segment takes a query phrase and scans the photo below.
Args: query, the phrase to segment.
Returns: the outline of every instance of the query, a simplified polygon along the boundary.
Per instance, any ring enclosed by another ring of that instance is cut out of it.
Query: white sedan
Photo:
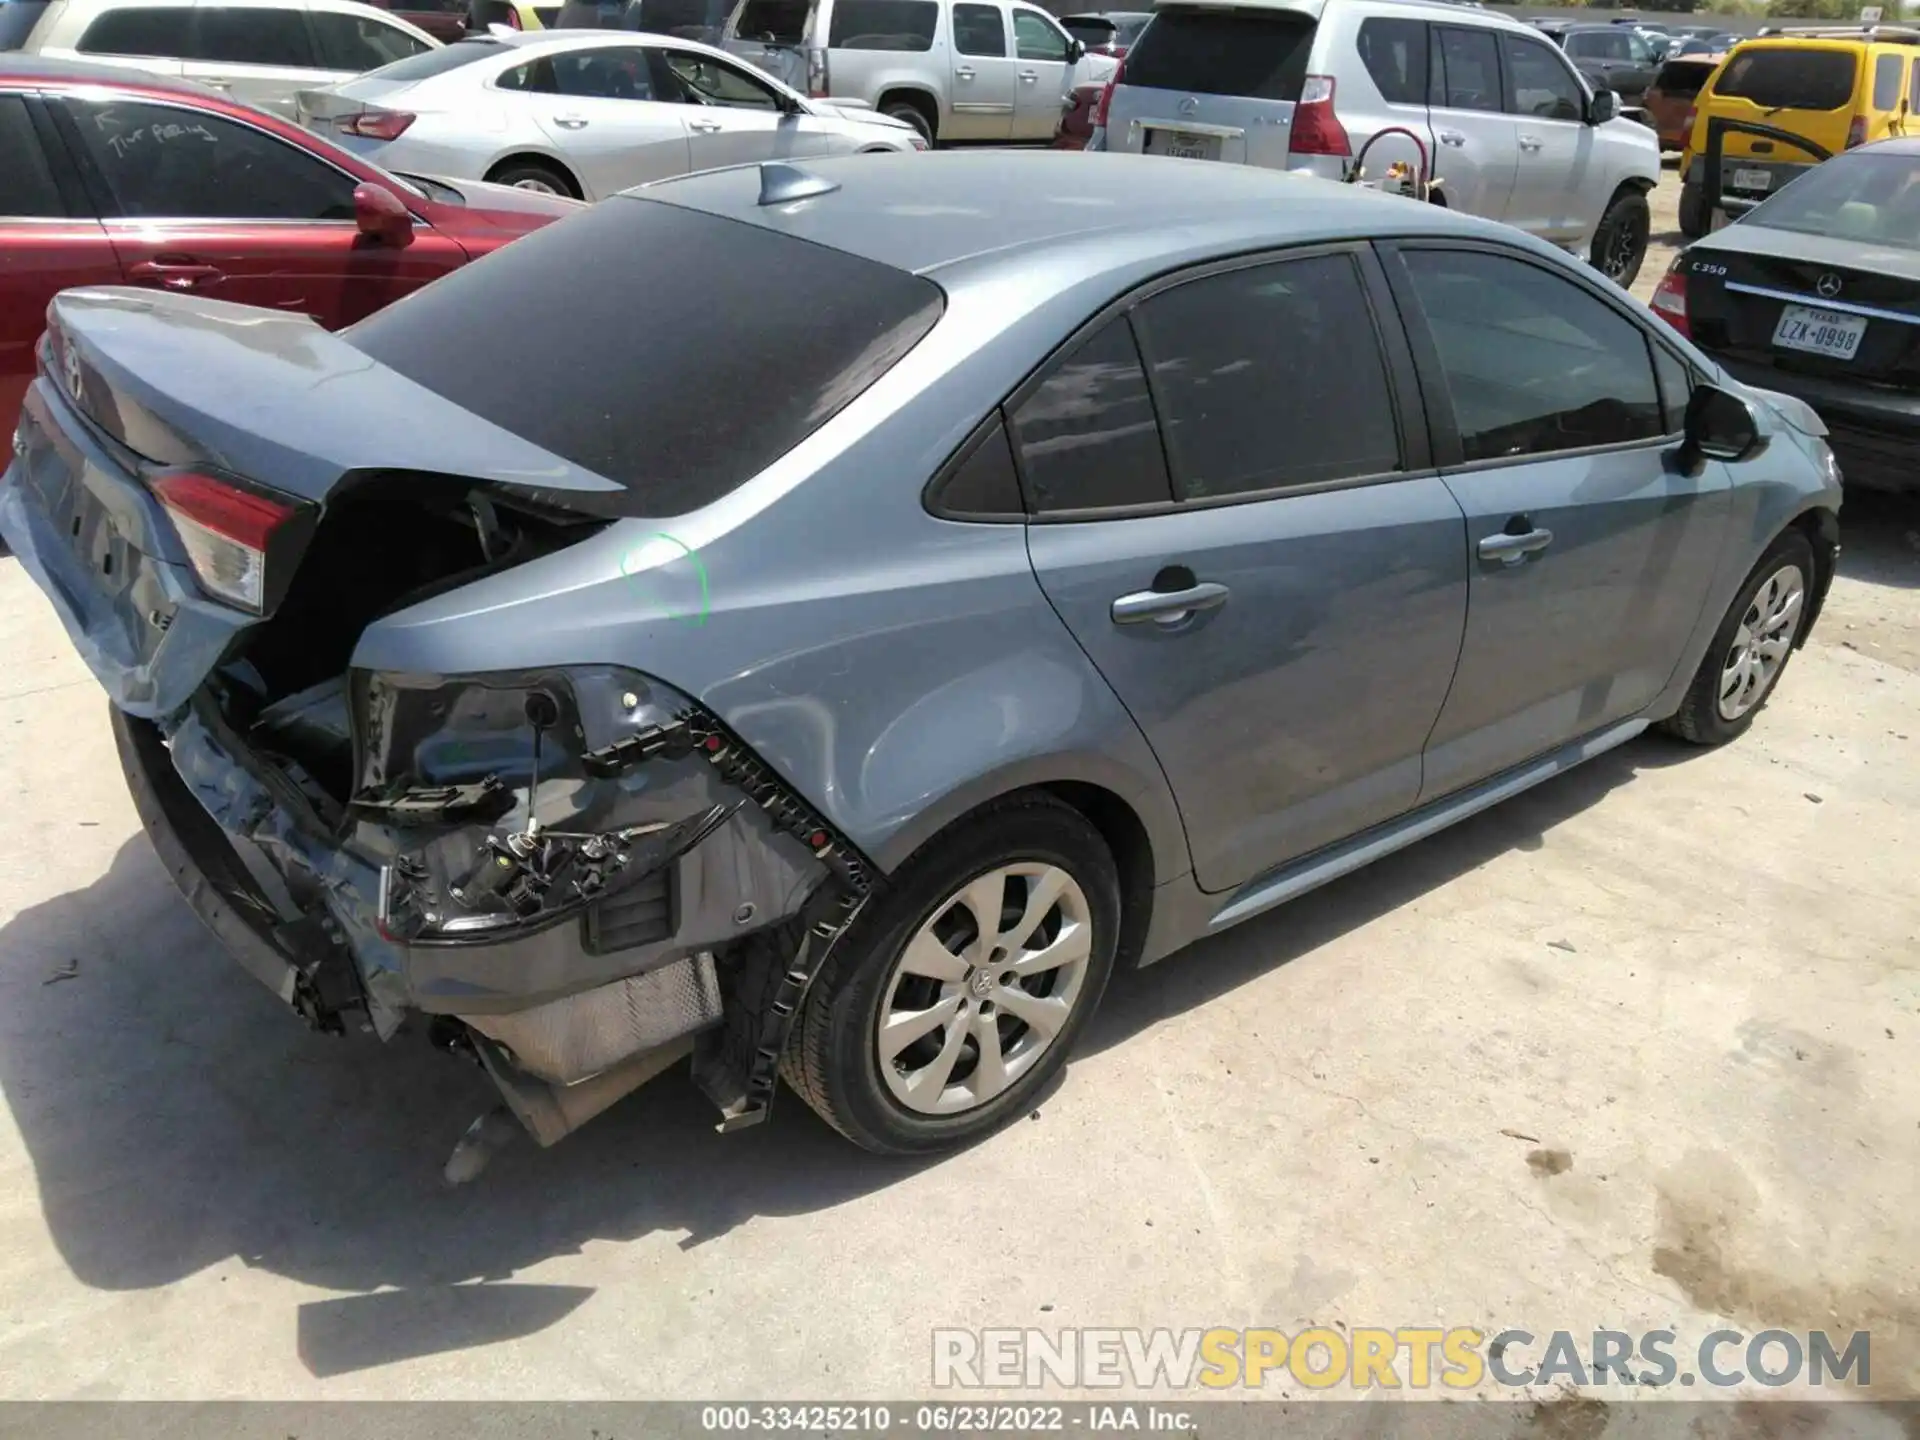
[[[477,36],[388,65],[341,84],[297,93],[295,110],[300,123],[392,171],[474,179],[595,200],[637,184],[700,170],[771,159],[926,148],[917,131],[853,101],[810,100],[725,52],[691,40],[631,32],[567,30]]]

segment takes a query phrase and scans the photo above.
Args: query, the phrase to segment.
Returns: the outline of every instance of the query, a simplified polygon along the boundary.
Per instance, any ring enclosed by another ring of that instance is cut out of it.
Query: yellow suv
[[[1740,42],[1699,91],[1687,128],[1679,222],[1684,235],[1696,239],[1710,228],[1704,173],[1708,122],[1713,116],[1759,123],[1806,138],[1832,153],[1907,132],[1909,112],[1920,105],[1920,30],[1891,26],[1763,30],[1757,39]],[[1816,156],[1782,141],[1730,130],[1723,135],[1720,206],[1730,217],[1750,209],[1817,161]]]

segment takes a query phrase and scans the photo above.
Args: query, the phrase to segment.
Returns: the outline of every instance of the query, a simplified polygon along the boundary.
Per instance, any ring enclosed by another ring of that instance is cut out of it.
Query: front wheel
[[[880,113],[894,119],[899,120],[913,127],[930,147],[934,141],[934,128],[932,122],[919,105],[904,101],[892,101],[882,107]]]
[[[907,1154],[950,1148],[983,1134],[1022,1112],[1060,1067],[1103,992],[1114,961],[1120,909],[1117,870],[1102,837],[1076,810],[1038,794],[1005,802],[962,822],[913,856],[860,916],[818,978],[790,1038],[782,1069],[788,1084],[845,1137],[876,1153]]]
[[[1622,288],[1630,287],[1639,272],[1647,250],[1650,233],[1650,211],[1645,195],[1629,190],[1615,196],[1596,229],[1590,253],[1590,263]]]
[[[1724,744],[1745,732],[1777,684],[1807,621],[1814,574],[1813,551],[1804,535],[1791,530],[1774,541],[1750,575],[1721,624],[1678,711],[1661,727],[1685,740],[1702,745]]]

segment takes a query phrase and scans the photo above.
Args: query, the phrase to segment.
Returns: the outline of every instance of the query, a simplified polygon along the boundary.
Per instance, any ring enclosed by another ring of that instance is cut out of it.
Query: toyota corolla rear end
[[[709,597],[700,555],[645,514],[681,515],[788,449],[896,361],[938,317],[938,289],[902,273],[828,275],[860,313],[794,363],[819,365],[831,402],[778,405],[719,434],[691,396],[637,382],[622,415],[611,401],[631,371],[608,355],[596,374],[557,375],[561,396],[530,396],[523,377],[465,363],[461,326],[496,325],[525,338],[549,298],[608,244],[673,260],[734,246],[818,249],[645,201],[617,200],[476,264],[458,294],[430,286],[380,319],[333,336],[301,317],[140,290],[68,291],[55,300],[0,497],[0,532],[44,592],[112,703],[114,730],[137,808],[158,852],[196,910],[244,966],[317,1028],[394,1035],[415,1014],[436,1042],[479,1059],[534,1137],[549,1144],[699,1044],[698,1079],[733,1124],[764,1115],[774,1076],[761,1027],[807,952],[844,928],[869,883],[858,852],[714,713],[605,643],[600,615],[663,632],[699,628]],[[642,343],[621,301],[695,287],[635,268],[633,296],[604,286],[602,327],[570,325],[573,352]],[[783,257],[744,253],[747,315],[771,313],[785,287]],[[637,424],[661,449],[637,458],[609,420]],[[707,375],[673,351],[695,388],[741,378]],[[627,233],[643,210],[662,216],[644,238]],[[718,344],[713,364],[740,364],[738,349]],[[866,265],[824,250],[828,268]]]

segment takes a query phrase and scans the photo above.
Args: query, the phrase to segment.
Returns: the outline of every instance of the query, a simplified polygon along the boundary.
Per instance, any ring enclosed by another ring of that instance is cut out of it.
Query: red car
[[[108,284],[144,285],[309,314],[328,329],[344,327],[441,275],[579,207],[572,200],[473,182],[394,176],[291,124],[193,85],[93,64],[0,54],[0,435],[10,435],[35,366],[34,352],[51,296],[67,287]]]

